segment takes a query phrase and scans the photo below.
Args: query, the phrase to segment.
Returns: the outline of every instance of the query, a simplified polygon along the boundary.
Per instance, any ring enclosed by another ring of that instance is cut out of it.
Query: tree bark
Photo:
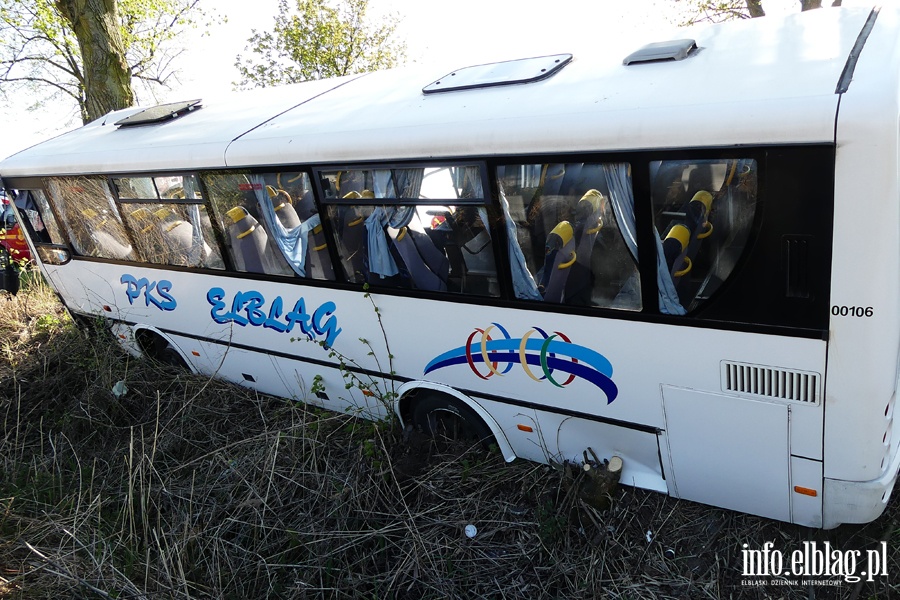
[[[82,102],[82,118],[85,124],[113,110],[129,107],[135,102],[131,83],[131,74],[126,61],[124,44],[120,33],[117,0],[55,0],[55,4],[61,15],[69,22],[79,44],[83,66],[84,80],[82,84],[85,93]]]
[[[817,9],[822,7],[822,0],[800,0],[801,7],[801,11],[805,11],[813,9]]]
[[[746,5],[751,18],[761,17],[766,16],[762,6],[762,0],[746,0]]]

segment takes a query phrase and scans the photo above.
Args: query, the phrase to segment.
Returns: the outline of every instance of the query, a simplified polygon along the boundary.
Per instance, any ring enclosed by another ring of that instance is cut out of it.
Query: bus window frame
[[[337,163],[319,164],[308,167],[312,183],[315,202],[322,217],[322,225],[328,240],[332,263],[341,273],[335,282],[355,289],[372,287],[378,290],[400,295],[411,293],[423,297],[470,303],[487,299],[496,303],[504,303],[509,299],[513,289],[508,269],[503,268],[504,261],[508,264],[508,252],[497,236],[501,234],[496,224],[496,211],[500,209],[494,178],[490,176],[489,160],[480,158],[472,160],[457,159],[402,162],[383,162]],[[495,275],[499,291],[497,296],[483,296],[475,294],[400,288],[379,285],[375,283],[355,283],[347,272],[338,249],[339,238],[328,215],[327,207],[355,205],[368,206],[430,206],[437,204],[451,204],[455,206],[483,206],[488,213],[488,222],[483,224],[491,237],[490,243],[494,258]],[[327,198],[324,185],[324,174],[339,171],[362,171],[440,168],[451,167],[477,167],[483,196],[474,198],[374,198],[346,199],[341,197]]]
[[[325,192],[322,175],[336,171],[380,171],[424,168],[475,167],[479,169],[482,197],[478,198],[441,198],[427,199],[393,198],[389,197],[366,200],[366,204],[391,206],[396,205],[431,205],[450,201],[454,204],[463,205],[493,206],[495,202],[487,161],[481,158],[472,160],[451,159],[444,161],[436,159],[430,161],[365,163],[337,163],[312,166],[311,175],[315,194],[321,208],[327,205],[338,205],[358,203],[355,199],[328,198]]]
[[[792,178],[799,179],[805,203],[795,207],[807,207],[814,197],[823,197],[822,210],[833,212],[834,174],[826,181],[816,182],[814,194],[810,195],[803,177],[811,177],[820,171],[821,161],[835,160],[835,144],[817,143],[690,148],[652,149],[566,153],[515,153],[468,160],[458,158],[376,162],[371,160],[356,162],[265,165],[132,173],[106,173],[105,177],[148,176],[153,177],[191,173],[197,175],[204,202],[210,211],[210,199],[203,173],[270,173],[285,170],[310,176],[316,208],[322,215],[329,205],[343,205],[342,199],[326,198],[320,177],[321,173],[342,170],[381,170],[476,165],[480,168],[483,198],[456,199],[456,203],[482,206],[488,209],[500,296],[492,298],[439,292],[385,288],[385,293],[454,302],[481,303],[488,301],[495,307],[568,313],[594,317],[698,327],[717,327],[737,331],[760,331],[818,339],[828,339],[828,316],[820,318],[819,309],[829,303],[831,251],[834,235],[833,217],[818,218],[810,225],[820,236],[820,254],[809,265],[818,273],[820,297],[814,302],[776,297],[780,302],[815,309],[815,317],[794,323],[794,311],[774,320],[746,317],[743,303],[720,302],[721,297],[730,295],[737,276],[742,279],[750,261],[755,274],[760,269],[763,258],[757,246],[762,242],[774,251],[773,233],[762,225],[772,217],[772,200],[781,200],[788,191],[771,189]],[[626,162],[631,165],[642,306],[641,311],[625,311],[613,308],[536,303],[515,299],[510,272],[506,233],[501,226],[496,167],[513,164],[579,162],[591,163]],[[731,275],[705,302],[683,315],[671,315],[660,312],[656,271],[656,244],[650,174],[650,164],[655,161],[729,160],[752,159],[757,163],[757,208],[749,232],[745,250],[738,259]],[[214,229],[227,268],[217,274],[354,290],[362,286],[346,277],[336,245],[337,237],[329,219],[323,217],[322,222],[329,244],[332,262],[340,272],[334,281],[286,278],[237,272],[216,223]],[[43,176],[6,179],[6,187],[14,189],[46,189]],[[381,198],[362,202],[368,204],[397,205],[432,204],[439,199],[422,200]],[[771,256],[771,267],[778,268],[777,256]],[[112,260],[73,256],[80,260]],[[166,266],[175,270],[187,267]]]
[[[154,203],[180,205],[202,205],[208,214],[212,214],[209,194],[199,170],[193,169],[181,171],[167,170],[163,171],[110,173],[105,175],[122,215],[121,207],[125,205]],[[160,194],[154,179],[177,176],[184,177],[190,175],[194,179],[202,198],[163,198]],[[165,268],[186,269],[203,271],[207,270],[219,273],[240,273],[234,267],[231,257],[227,251],[223,235],[214,219],[210,219],[211,225],[220,256],[225,266],[223,270],[204,267],[191,267],[179,265],[164,264],[145,261],[138,262],[134,260],[134,264]],[[157,198],[121,198],[115,179],[149,178],[157,194]],[[131,220],[123,217],[123,224],[133,241],[136,235],[131,226]]]
[[[58,226],[61,222],[55,206],[49,194],[48,187],[45,182],[46,177],[42,176],[37,176],[33,177],[13,178],[4,180],[4,189],[27,190],[34,190],[39,191],[44,194],[48,201],[47,203],[53,218],[57,222]],[[38,246],[50,248],[52,250],[62,250],[66,252],[67,258],[62,262],[53,264],[65,264],[71,261],[76,255],[67,231],[60,225],[59,232],[63,239],[62,244],[40,242],[36,240],[29,228],[25,230],[36,250]],[[42,220],[45,215],[41,215]]]

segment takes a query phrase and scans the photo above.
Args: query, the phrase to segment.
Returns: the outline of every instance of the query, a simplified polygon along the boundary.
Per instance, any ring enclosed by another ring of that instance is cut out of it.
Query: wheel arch
[[[394,411],[403,426],[408,421],[417,395],[425,393],[431,393],[442,394],[461,402],[475,412],[492,433],[505,460],[509,462],[517,457],[503,430],[490,413],[481,406],[477,401],[453,388],[442,384],[424,381],[412,381],[404,384],[397,390],[397,399],[394,404]]]
[[[159,359],[162,357],[162,351],[169,347],[177,353],[184,364],[190,371],[194,372],[194,368],[184,352],[176,342],[168,335],[156,328],[151,326],[137,324],[131,327],[134,344],[143,355]]]

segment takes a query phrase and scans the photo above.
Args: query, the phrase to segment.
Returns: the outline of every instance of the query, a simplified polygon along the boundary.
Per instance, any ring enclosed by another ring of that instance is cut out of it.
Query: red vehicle
[[[0,244],[7,252],[11,260],[15,262],[28,261],[32,260],[29,248],[25,240],[24,234],[18,222],[14,211],[7,196],[3,194],[2,199],[2,219],[0,219]]]

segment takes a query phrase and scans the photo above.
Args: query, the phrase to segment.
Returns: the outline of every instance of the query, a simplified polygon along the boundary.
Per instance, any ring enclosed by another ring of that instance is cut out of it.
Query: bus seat
[[[558,303],[564,301],[566,283],[572,267],[577,259],[575,247],[574,231],[571,224],[567,221],[562,221],[548,234],[545,249],[545,257],[543,271],[539,287],[542,291],[545,301]]]
[[[704,190],[700,190],[694,194],[685,211],[685,224],[692,233],[693,239],[703,239],[712,233],[712,225],[708,220],[713,201],[713,197],[711,193]]]
[[[566,172],[566,165],[559,163],[543,165],[539,185],[526,210],[527,216],[525,228],[530,235],[534,257],[528,257],[539,263],[541,261],[540,250],[545,247],[549,233],[551,227],[568,217],[567,213],[568,203],[562,196],[562,187]]]
[[[309,265],[308,276],[317,279],[335,280],[334,271],[324,234],[323,227],[320,223],[313,227],[309,234],[307,252],[307,265]]]
[[[595,189],[590,189],[580,199],[574,210],[574,233],[576,248],[576,262],[571,269],[566,286],[565,298],[567,302],[574,302],[580,304],[587,304],[591,302],[593,283],[593,266],[595,241],[604,224],[602,215],[606,205],[606,199],[601,192]]]
[[[541,194],[545,196],[550,195],[557,195],[561,193],[562,187],[566,174],[566,167],[563,163],[547,164],[542,171],[540,184]]]
[[[302,222],[308,219],[317,212],[312,191],[306,191],[300,196],[299,200],[295,200],[294,207]]]
[[[232,221],[228,228],[233,254],[238,270],[257,273],[267,273],[265,266],[267,262],[266,255],[268,243],[268,236],[260,223],[242,206],[236,206],[225,213]]]
[[[203,260],[209,258],[212,254],[212,248],[204,241],[203,248],[194,253],[194,226],[183,219],[171,209],[159,209],[154,214],[159,221],[158,225],[168,258],[168,264],[173,264],[191,266],[198,266],[202,264]]]
[[[409,230],[409,234],[411,235],[419,254],[423,259],[430,270],[438,276],[444,283],[446,288],[446,284],[449,274],[450,263],[447,257],[433,242],[427,234],[414,230]]]
[[[604,224],[602,216],[607,201],[602,193],[595,189],[590,189],[581,198],[575,208],[575,221],[574,234],[577,240],[578,263],[590,268],[591,256],[595,240]]]
[[[367,231],[365,225],[365,218],[359,215],[353,207],[348,207],[341,210],[340,236],[342,245],[346,253],[345,259],[349,264],[350,272],[347,277],[352,281],[358,283],[366,283],[368,278],[367,259]],[[359,193],[354,191],[344,196],[345,199],[358,199],[362,197]]]
[[[407,227],[402,227],[399,231],[389,227],[388,231],[393,241],[394,246],[402,259],[416,288],[433,291],[447,291],[447,275],[449,271],[449,263],[447,259],[434,245],[426,234],[412,230]]]
[[[671,226],[666,235],[663,241],[663,250],[667,265],[673,277],[677,278],[687,274],[691,268],[691,261],[685,254],[691,239],[691,232],[685,224],[681,223],[676,223]]]
[[[301,222],[299,217],[293,205],[290,195],[284,189],[277,189],[272,186],[266,186],[267,193],[272,202],[274,211],[279,221],[285,229],[290,230],[300,226]]]
[[[347,198],[350,194],[355,193],[360,194],[360,197],[364,197],[365,185],[365,179],[362,171],[354,171],[339,171],[337,177],[335,184],[337,193],[343,198]]]
[[[132,225],[134,236],[144,260],[156,263],[164,262],[167,249],[163,241],[161,232],[154,214],[146,208],[140,207],[130,213],[129,218]]]
[[[452,291],[458,292],[463,291],[467,268],[458,239],[458,234],[453,224],[454,218],[449,211],[443,210],[441,211],[429,211],[428,214],[432,216],[431,225],[426,231],[436,249],[446,257],[448,264],[447,282]]]
[[[193,227],[178,216],[171,208],[162,208],[154,212],[166,251],[168,264],[187,264],[193,241]]]
[[[578,190],[582,190],[586,187],[583,178],[581,163],[571,163],[565,165],[563,177],[559,187],[559,194],[570,196],[576,194]]]

